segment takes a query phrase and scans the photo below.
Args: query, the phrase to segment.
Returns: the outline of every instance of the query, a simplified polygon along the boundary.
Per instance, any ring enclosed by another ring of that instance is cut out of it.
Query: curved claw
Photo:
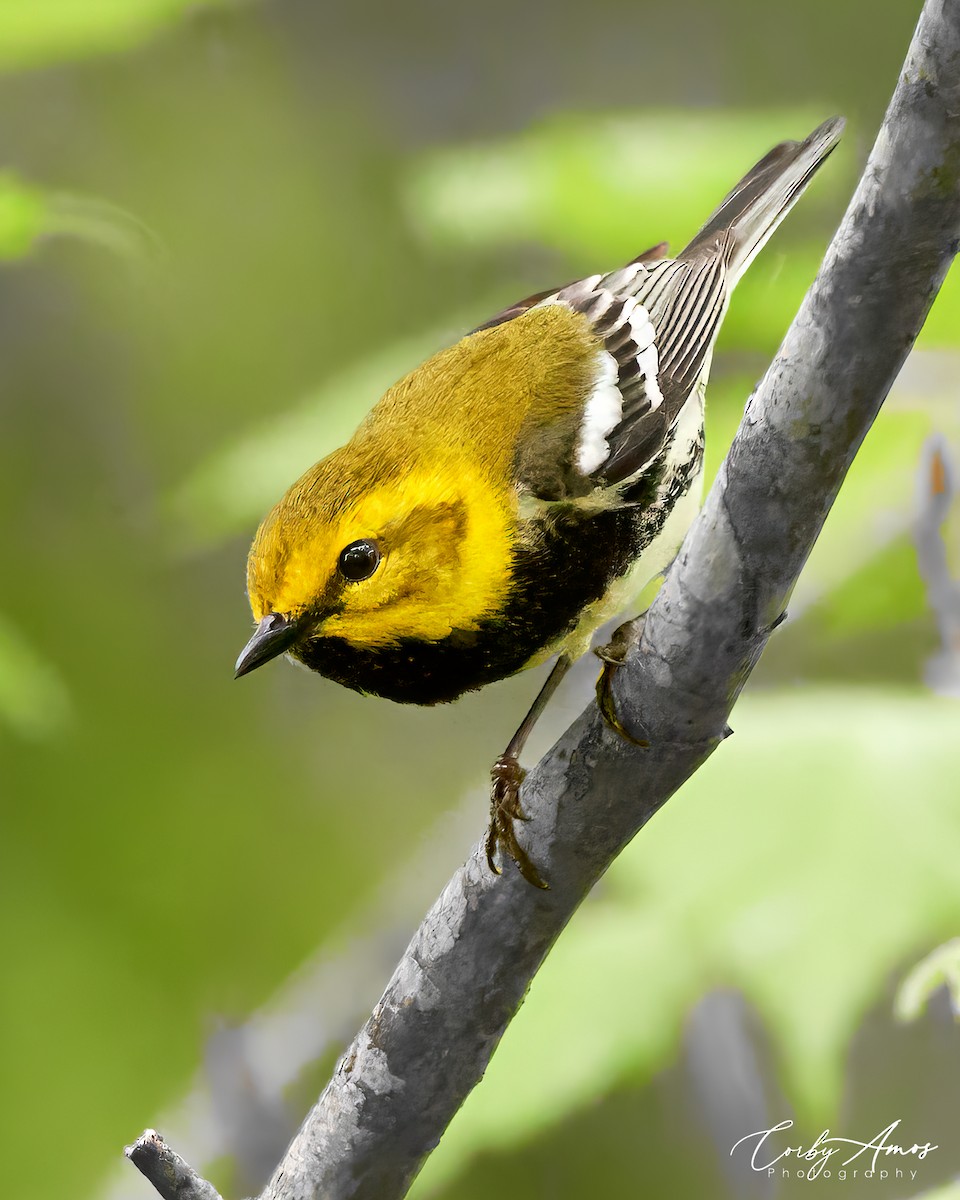
[[[523,878],[535,887],[545,890],[550,889],[515,836],[514,822],[529,820],[520,804],[520,788],[526,773],[513,755],[506,755],[497,760],[492,769],[491,810],[490,824],[485,843],[487,861],[493,873],[500,874],[500,868],[496,865],[494,856],[498,848],[515,862]]]
[[[615,671],[622,665],[631,646],[637,643],[642,635],[644,616],[625,623],[616,630],[609,644],[595,648],[595,653],[601,660],[603,664],[596,686],[597,703],[601,714],[610,728],[625,740],[641,748],[649,748],[651,742],[645,737],[638,737],[624,726],[617,711],[612,692],[612,682]]]

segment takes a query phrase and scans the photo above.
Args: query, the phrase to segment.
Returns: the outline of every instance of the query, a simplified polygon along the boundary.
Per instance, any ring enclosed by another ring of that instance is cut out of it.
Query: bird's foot
[[[645,620],[645,613],[624,623],[616,629],[609,643],[595,648],[594,652],[603,664],[596,686],[597,703],[602,716],[611,729],[630,743],[639,747],[648,748],[650,744],[646,736],[641,737],[624,726],[618,714],[612,691],[613,676],[616,670],[623,665],[629,651],[640,642]]]
[[[496,874],[501,874],[494,857],[498,848],[515,862],[522,876],[533,886],[547,890],[548,886],[516,838],[514,822],[528,820],[520,805],[520,788],[526,773],[514,755],[504,755],[496,761],[492,769],[491,808],[490,823],[485,845],[487,861],[491,870]]]

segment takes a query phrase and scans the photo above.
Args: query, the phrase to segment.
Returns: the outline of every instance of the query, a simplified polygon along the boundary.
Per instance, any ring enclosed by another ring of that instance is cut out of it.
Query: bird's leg
[[[607,645],[595,647],[594,653],[602,660],[603,664],[596,688],[598,707],[605,721],[612,729],[626,740],[639,747],[648,748],[650,744],[646,737],[640,737],[625,728],[618,715],[612,692],[612,682],[614,673],[624,662],[629,650],[639,644],[642,635],[646,614],[644,613],[618,627]]]
[[[501,873],[493,858],[498,847],[514,861],[524,878],[536,887],[547,889],[547,884],[517,840],[513,821],[527,821],[520,804],[520,788],[526,773],[520,765],[519,757],[534,726],[571,665],[572,660],[562,654],[558,659],[524,719],[504,751],[492,767],[491,812],[490,823],[485,845],[487,860],[491,870],[496,874]]]

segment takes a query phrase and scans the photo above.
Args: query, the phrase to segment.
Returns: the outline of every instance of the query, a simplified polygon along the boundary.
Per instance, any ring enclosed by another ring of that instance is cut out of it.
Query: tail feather
[[[742,178],[679,256],[680,260],[696,259],[705,253],[713,255],[722,247],[727,269],[727,289],[731,290],[799,197],[815,173],[839,142],[845,123],[842,117],[834,117],[821,125],[802,142],[784,142],[772,149]]]

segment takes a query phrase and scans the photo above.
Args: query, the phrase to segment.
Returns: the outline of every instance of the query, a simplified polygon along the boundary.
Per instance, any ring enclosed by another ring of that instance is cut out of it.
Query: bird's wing
[[[676,260],[664,258],[660,246],[616,272],[579,281],[506,310],[499,322],[527,316],[540,305],[561,304],[585,317],[599,342],[595,378],[568,432],[558,490],[554,471],[553,493],[544,499],[580,499],[590,491],[610,489],[622,496],[631,482],[644,478],[668,445],[682,408],[707,375],[715,339],[732,289],[837,144],[843,129],[843,119],[835,118],[823,123],[802,142],[786,142],[774,148],[747,172]],[[529,477],[530,494],[539,495],[535,474]]]
[[[555,298],[559,293],[577,285],[577,280],[573,283],[547,289],[520,300],[499,312],[479,326],[473,329],[470,333],[477,333],[505,323],[521,315],[545,300]],[[644,262],[662,260],[667,253],[668,247],[667,242],[662,242],[638,255],[629,266]]]
[[[686,401],[708,368],[713,345],[728,299],[723,255],[719,252],[687,260],[665,260],[651,264],[636,262],[608,275],[586,279],[557,292],[556,301],[564,303],[587,317],[611,359],[621,408],[613,427],[594,429],[597,452],[587,464],[594,482],[607,488],[630,480],[658,455]],[[585,414],[589,418],[591,403],[588,399]]]
[[[616,272],[589,277],[549,293],[540,294],[504,311],[488,327],[521,317],[542,306],[560,304],[585,318],[598,343],[595,380],[574,420],[564,423],[563,437],[533,444],[520,468],[520,483],[526,492],[541,499],[579,501],[600,491],[619,488],[640,476],[666,446],[679,413],[706,369],[727,299],[722,250],[683,261],[662,258],[665,247],[657,247]]]

